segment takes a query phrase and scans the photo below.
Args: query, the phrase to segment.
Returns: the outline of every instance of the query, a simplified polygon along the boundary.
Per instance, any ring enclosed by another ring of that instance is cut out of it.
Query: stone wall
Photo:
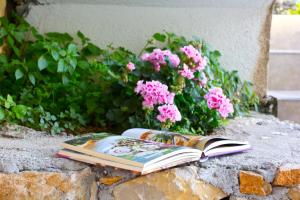
[[[54,154],[60,149],[59,144],[63,141],[73,137],[63,136],[51,136],[21,126],[5,126],[0,131],[0,199],[6,200],[43,199],[62,199],[75,200],[79,199],[122,200],[171,200],[176,199],[185,200],[220,200],[226,198],[232,200],[254,200],[258,199],[277,200],[300,200],[300,151],[299,147],[300,139],[300,125],[287,122],[282,122],[271,116],[252,113],[251,117],[238,118],[230,121],[226,127],[218,130],[214,134],[228,137],[239,140],[248,140],[252,146],[252,150],[244,153],[210,159],[203,163],[192,163],[143,176],[123,170],[100,166],[92,166],[58,157]]]
[[[257,91],[261,96],[265,94],[267,86],[267,66],[269,46],[269,33],[271,18],[271,10],[273,0],[255,0],[249,1],[227,0],[222,3],[218,1],[204,0],[156,0],[152,1],[130,0],[115,1],[105,0],[39,0],[40,4],[31,6],[27,20],[44,32],[49,31],[56,31],[74,33],[79,30],[85,33],[98,45],[106,45],[112,43],[117,46],[124,46],[136,52],[142,48],[145,42],[153,33],[165,30],[174,32],[189,37],[198,36],[204,39],[211,44],[214,49],[219,49],[222,53],[221,61],[223,66],[231,70],[238,69],[243,79],[253,81]]]

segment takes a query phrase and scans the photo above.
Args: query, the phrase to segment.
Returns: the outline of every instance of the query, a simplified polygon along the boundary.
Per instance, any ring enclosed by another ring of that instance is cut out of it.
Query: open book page
[[[251,145],[247,142],[237,141],[226,138],[218,137],[205,137],[192,142],[190,142],[190,144],[192,143],[191,147],[194,148],[201,150],[204,152],[205,156],[209,157],[213,157],[227,154],[231,154],[241,152],[247,151],[247,150],[251,149]]]
[[[248,142],[244,142],[232,140],[227,138],[210,136],[205,137],[201,136],[186,136],[176,133],[165,131],[161,131],[146,129],[138,128],[134,128],[125,131],[122,135],[126,135],[126,136],[140,139],[145,140],[150,140],[170,144],[193,147],[192,148],[201,150],[206,156],[215,156],[234,153],[245,151],[252,148]]]
[[[145,141],[129,137],[123,136],[111,136],[105,135],[108,137],[97,135],[99,136],[84,137],[67,141],[63,143],[63,147],[71,150],[76,151],[108,160],[121,163],[126,164],[137,166],[143,166],[146,164],[153,163],[171,156],[176,156],[176,154],[194,152],[194,150],[190,148],[171,145],[149,141]]]
[[[123,136],[125,136],[138,139],[152,141],[168,144],[176,145],[181,146],[189,146],[188,143],[190,139],[186,136],[176,133],[165,131],[161,131],[148,129],[138,128],[131,128],[133,129],[129,129],[122,133]]]

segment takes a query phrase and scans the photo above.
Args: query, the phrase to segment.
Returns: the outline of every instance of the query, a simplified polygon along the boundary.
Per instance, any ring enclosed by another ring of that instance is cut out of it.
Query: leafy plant
[[[300,3],[299,2],[295,4],[295,8],[292,8],[288,9],[289,13],[289,14],[294,15],[300,15]]]
[[[9,95],[5,98],[1,96],[0,97],[0,121],[3,122],[9,122],[24,121],[27,114],[30,110],[31,109],[23,105],[19,104],[18,105],[14,102],[13,98]]]
[[[220,67],[219,58],[221,54],[217,51],[211,51],[206,43],[199,39],[188,40],[173,33],[156,33],[147,42],[141,53],[137,55],[122,47],[117,48],[110,46],[103,49],[96,46],[82,33],[78,31],[76,39],[66,33],[58,33],[54,32],[42,34],[18,16],[14,16],[12,24],[7,18],[0,18],[0,45],[5,45],[6,55],[0,55],[0,120],[10,122],[22,124],[37,129],[49,131],[54,134],[64,131],[75,133],[91,130],[104,129],[117,132],[132,127],[166,128],[184,133],[205,134],[224,123],[224,119],[216,109],[210,109],[204,96],[208,93],[210,88],[219,87],[223,89],[224,95],[231,100],[235,111],[230,117],[247,113],[250,109],[257,108],[259,99],[251,89],[251,83],[240,80],[237,71],[230,72]],[[170,93],[175,93],[174,102],[181,114],[181,120],[175,123],[162,123],[156,118],[159,113],[156,106],[152,109],[143,109],[141,103],[143,98],[134,91],[139,80],[149,81],[156,80],[167,85]],[[194,77],[200,80],[204,73],[208,80],[202,87],[194,81],[181,76],[178,70],[182,70],[183,64],[189,61],[180,49],[191,44],[206,60],[207,64],[202,73],[194,72]],[[151,62],[140,59],[140,56],[159,48],[163,51],[169,50],[173,54],[178,56],[180,60],[179,67],[175,69],[168,56],[163,58],[166,64],[156,71]]]

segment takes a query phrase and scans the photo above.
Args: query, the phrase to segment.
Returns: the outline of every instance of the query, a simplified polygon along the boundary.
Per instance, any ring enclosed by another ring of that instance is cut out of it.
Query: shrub
[[[76,40],[67,33],[59,33],[53,32],[42,34],[19,17],[15,17],[14,23],[10,23],[6,18],[1,18],[0,37],[0,45],[5,43],[7,55],[0,55],[0,90],[2,102],[9,101],[15,101],[13,109],[3,107],[3,103],[0,112],[0,120],[17,123],[38,129],[50,131],[54,134],[63,131],[75,133],[82,132],[89,130],[106,129],[117,132],[131,127],[162,128],[183,133],[205,134],[224,123],[226,117],[232,117],[246,113],[253,108],[257,109],[258,98],[252,90],[250,83],[239,78],[237,71],[228,71],[220,67],[219,58],[221,54],[217,51],[211,51],[206,43],[199,39],[188,40],[173,33],[156,33],[147,42],[141,53],[137,55],[122,47],[117,48],[110,46],[104,49],[97,47],[82,33],[78,31]],[[8,113],[14,113],[12,118]],[[74,41],[80,39],[79,44]]]

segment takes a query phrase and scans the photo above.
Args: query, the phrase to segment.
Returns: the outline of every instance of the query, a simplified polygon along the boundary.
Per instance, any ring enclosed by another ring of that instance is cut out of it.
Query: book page
[[[205,152],[205,155],[208,157],[212,157],[219,156],[227,154],[232,154],[242,152],[244,152],[251,149],[251,145],[249,144],[240,145],[236,145],[232,144],[233,145],[224,145],[213,148]]]
[[[148,129],[138,128],[132,128],[134,129],[129,129],[122,133],[124,134],[121,135],[125,136],[138,139],[152,141],[168,144],[182,146],[188,146],[189,138],[185,136],[178,133],[176,133],[165,131],[161,131]]]
[[[109,159],[109,155],[111,157],[119,158],[116,162],[122,162],[122,160],[132,161],[144,164],[153,160],[155,160],[165,155],[174,153],[175,156],[177,151],[179,151],[183,149],[187,149],[187,147],[182,147],[149,141],[145,141],[137,139],[124,136],[110,136],[103,134],[101,137],[98,133],[97,137],[84,137],[71,140],[64,142],[69,145],[75,146],[78,148],[72,148],[72,150],[89,154],[93,153],[91,154],[94,156],[99,156],[105,159]],[[66,145],[65,148],[69,148]]]

